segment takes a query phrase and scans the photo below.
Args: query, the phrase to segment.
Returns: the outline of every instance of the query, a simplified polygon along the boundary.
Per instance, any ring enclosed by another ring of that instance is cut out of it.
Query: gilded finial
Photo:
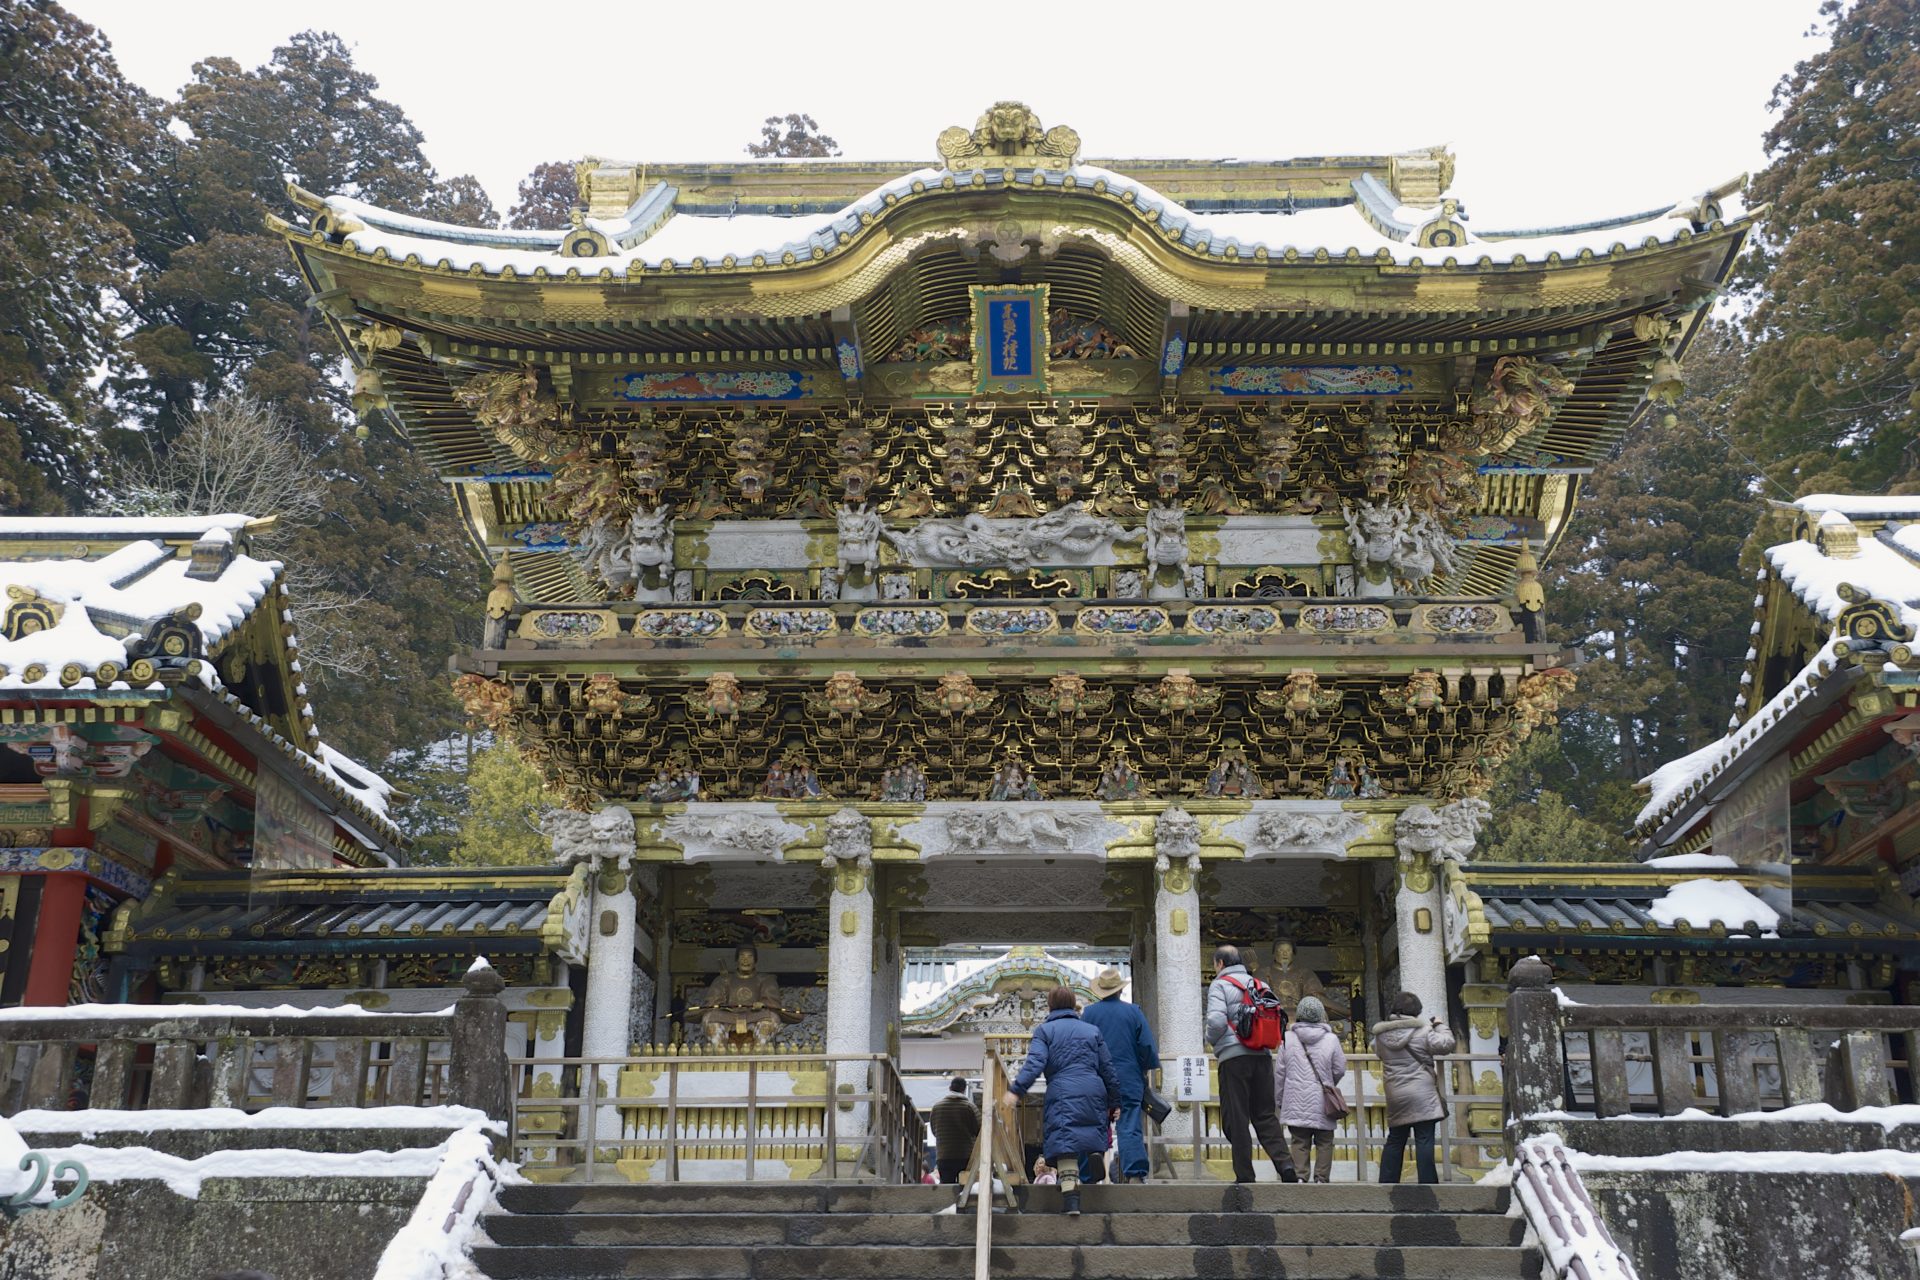
[[[995,103],[981,116],[971,131],[956,125],[941,132],[936,144],[947,169],[958,171],[1014,167],[1068,169],[1079,159],[1080,139],[1076,131],[1062,124],[1043,130],[1037,114],[1021,102],[1003,101]]]

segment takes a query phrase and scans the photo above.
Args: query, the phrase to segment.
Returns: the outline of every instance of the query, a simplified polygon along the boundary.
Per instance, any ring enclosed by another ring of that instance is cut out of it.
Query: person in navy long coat
[[[1120,998],[1128,980],[1116,970],[1108,967],[1094,978],[1090,987],[1095,998],[1082,1013],[1082,1020],[1096,1027],[1106,1041],[1120,1087],[1121,1108],[1115,1128],[1118,1159],[1117,1180],[1145,1182],[1150,1171],[1149,1154],[1145,1143],[1142,1105],[1150,1073],[1161,1066],[1153,1033],[1141,1008]],[[1082,1161],[1082,1178],[1092,1180],[1091,1158]]]
[[[1047,1084],[1043,1110],[1043,1150],[1049,1163],[1059,1168],[1063,1210],[1072,1217],[1079,1214],[1078,1156],[1104,1154],[1108,1147],[1109,1126],[1121,1106],[1120,1083],[1105,1039],[1097,1028],[1079,1018],[1076,996],[1070,987],[1056,987],[1049,995],[1049,1015],[1033,1034],[1027,1056],[1004,1100],[1010,1107],[1044,1074]]]

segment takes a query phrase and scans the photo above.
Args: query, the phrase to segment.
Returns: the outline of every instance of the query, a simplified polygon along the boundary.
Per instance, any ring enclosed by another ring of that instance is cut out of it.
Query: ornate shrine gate
[[[1560,232],[1472,234],[1459,218],[1447,152],[1281,162],[1080,162],[1078,134],[1008,102],[940,137],[938,168],[837,162],[582,167],[583,218],[556,232],[464,230],[299,192],[311,221],[281,230],[358,370],[356,406],[392,414],[448,481],[495,577],[483,647],[461,659],[469,709],[519,741],[581,809],[617,808],[558,841],[599,871],[574,905],[598,921],[584,1037],[589,1057],[699,1038],[691,995],[752,939],[790,1007],[776,1034],[846,1053],[888,1053],[901,945],[985,933],[1011,940],[1125,942],[1169,1050],[1198,1049],[1201,960],[1216,939],[1299,946],[1293,975],[1368,1013],[1401,986],[1473,1025],[1476,1051],[1496,1049],[1497,1027],[1437,868],[1471,848],[1492,769],[1553,712],[1569,680],[1545,639],[1536,555],[1565,529],[1585,474],[1658,396],[1747,231],[1710,192],[1673,209]]]

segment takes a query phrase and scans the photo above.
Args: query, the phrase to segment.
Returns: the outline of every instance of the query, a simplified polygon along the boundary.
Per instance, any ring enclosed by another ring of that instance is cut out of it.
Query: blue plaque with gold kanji
[[[998,287],[974,287],[971,291],[973,307],[973,356],[976,394],[1045,394],[1047,390],[1048,322],[1048,288],[1047,284]]]

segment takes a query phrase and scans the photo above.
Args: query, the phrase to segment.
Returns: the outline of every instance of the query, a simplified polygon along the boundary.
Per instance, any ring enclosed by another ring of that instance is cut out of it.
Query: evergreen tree
[[[763,124],[761,141],[747,145],[746,151],[755,158],[826,158],[841,155],[839,145],[834,139],[820,132],[818,123],[808,114],[790,113],[784,116],[769,116]]]
[[[321,731],[343,749],[377,764],[397,749],[432,742],[453,732],[460,718],[442,676],[448,654],[476,640],[481,575],[466,553],[451,500],[417,456],[383,424],[358,442],[346,400],[341,351],[314,312],[282,244],[265,228],[266,215],[297,216],[281,175],[290,173],[311,190],[343,193],[424,216],[490,223],[495,212],[471,178],[442,183],[420,149],[421,135],[396,105],[379,98],[377,81],[356,68],[339,37],[308,31],[275,50],[269,64],[248,71],[224,57],[201,61],[172,111],[183,136],[164,134],[137,181],[127,184],[119,213],[138,255],[142,287],[130,297],[132,363],[113,382],[123,402],[137,409],[152,447],[163,453],[202,401],[226,391],[244,391],[289,423],[324,495],[322,519],[288,540],[286,559],[326,565],[350,608],[336,614],[340,648],[366,655],[355,670],[316,671],[313,687]]]
[[[118,338],[112,299],[129,291],[132,280],[131,238],[110,209],[109,193],[145,160],[157,132],[153,101],[122,79],[103,36],[48,0],[0,0],[0,207],[6,208],[7,230],[0,237],[0,513],[17,514],[63,509],[83,492],[90,446],[75,426],[98,411],[93,374],[113,354]]]
[[[557,803],[546,791],[540,772],[527,762],[509,739],[498,739],[474,754],[467,775],[467,806],[450,861],[459,866],[541,865],[554,860],[550,842],[538,829],[538,812]]]
[[[473,175],[460,175],[440,183],[423,207],[427,216],[458,226],[491,228],[499,225],[500,218],[485,190]]]
[[[1831,45],[1780,80],[1770,105],[1782,115],[1765,138],[1772,164],[1753,181],[1751,196],[1772,206],[1743,268],[1752,295],[1750,384],[1736,406],[1742,440],[1777,482],[1792,492],[1909,490],[1920,483],[1916,436],[1920,429],[1920,5],[1913,0],[1827,0],[1820,11],[1831,31]]]
[[[1550,636],[1572,648],[1579,666],[1579,688],[1563,703],[1557,731],[1534,736],[1499,774],[1494,817],[1482,843],[1487,855],[1524,860],[1551,844],[1624,853],[1623,838],[1641,804],[1632,784],[1660,765],[1721,736],[1744,668],[1752,610],[1751,570],[1742,561],[1743,546],[1765,511],[1752,470],[1729,441],[1729,407],[1743,388],[1744,347],[1728,327],[1711,322],[1688,353],[1688,391],[1671,415],[1649,417],[1586,482],[1582,504],[1546,568]]]
[[[570,225],[572,213],[582,200],[575,162],[549,161],[538,164],[519,184],[516,203],[509,209],[507,226],[514,229],[560,229]]]

